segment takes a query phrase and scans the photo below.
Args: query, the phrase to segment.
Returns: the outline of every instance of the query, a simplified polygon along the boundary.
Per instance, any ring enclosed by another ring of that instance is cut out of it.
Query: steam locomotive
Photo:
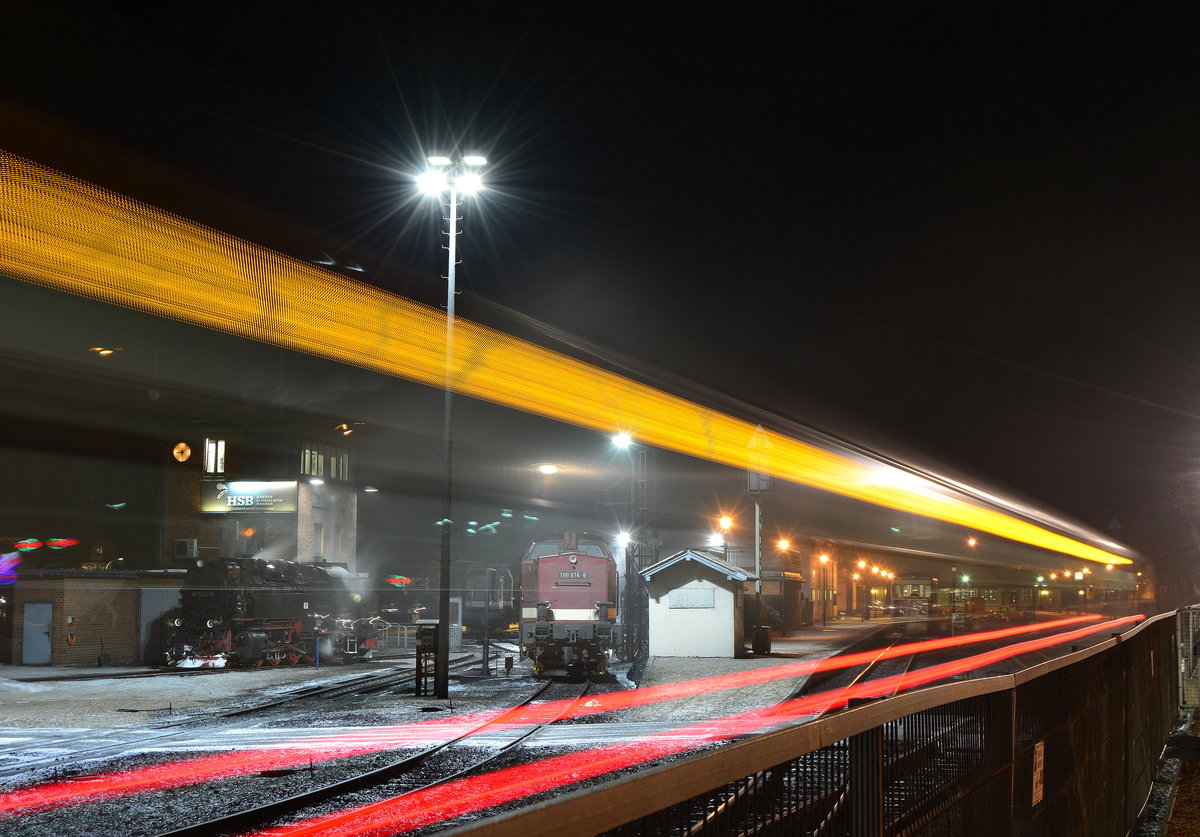
[[[370,658],[376,646],[376,621],[363,617],[364,594],[357,578],[342,567],[253,558],[204,560],[189,570],[181,594],[181,613],[168,621],[171,633],[165,653],[165,664],[175,668],[215,668],[327,662],[334,663]]]
[[[621,643],[622,627],[616,620],[616,602],[618,594],[616,563],[604,539],[584,533],[567,533],[533,541],[521,563],[521,614],[520,639],[523,655],[533,661],[534,675],[556,675],[581,676],[606,674],[610,653]]]

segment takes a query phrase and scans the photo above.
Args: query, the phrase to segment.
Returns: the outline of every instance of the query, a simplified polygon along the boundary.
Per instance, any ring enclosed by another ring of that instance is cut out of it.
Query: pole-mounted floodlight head
[[[416,178],[418,187],[424,194],[437,195],[445,193],[453,186],[458,192],[468,195],[481,191],[483,187],[482,179],[479,173],[473,170],[465,170],[447,156],[435,155],[426,158],[430,168]],[[478,168],[486,164],[486,158],[476,155],[467,155],[462,158],[462,166]]]
[[[632,436],[625,432],[620,432],[612,436],[612,442],[615,447],[622,449],[627,449],[632,443]]]
[[[435,195],[440,194],[445,191],[448,185],[448,180],[444,171],[437,169],[430,169],[417,176],[416,180],[419,190],[428,195]]]
[[[474,194],[482,190],[483,186],[482,179],[478,173],[472,172],[463,172],[456,177],[455,184],[459,191],[466,195]]]

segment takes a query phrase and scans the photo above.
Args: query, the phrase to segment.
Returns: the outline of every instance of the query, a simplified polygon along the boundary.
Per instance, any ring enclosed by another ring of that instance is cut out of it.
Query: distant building
[[[201,439],[177,441],[173,449],[174,462],[167,462],[165,539],[172,548],[170,565],[180,567],[202,558],[260,556],[303,562],[329,562],[355,571],[357,544],[357,492],[352,483],[352,452],[339,434],[337,443],[321,438],[324,434],[291,430],[283,431],[212,431]]]

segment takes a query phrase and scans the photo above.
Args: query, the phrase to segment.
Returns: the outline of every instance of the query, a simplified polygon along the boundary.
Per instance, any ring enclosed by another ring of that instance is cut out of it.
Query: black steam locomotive
[[[180,614],[170,619],[171,634],[165,654],[165,665],[177,668],[220,668],[231,666],[291,665],[318,662],[336,663],[371,657],[376,646],[376,620],[363,617],[365,592],[358,577],[337,566],[255,558],[206,560],[189,570],[181,594]]]

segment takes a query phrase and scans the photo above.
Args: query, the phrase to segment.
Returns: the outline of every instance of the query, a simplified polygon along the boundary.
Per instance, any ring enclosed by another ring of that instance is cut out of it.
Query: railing
[[[1178,610],[1178,627],[1179,645],[1182,652],[1180,656],[1180,685],[1179,702],[1181,706],[1191,710],[1200,709],[1200,607],[1196,605]]]
[[[1151,619],[1122,635],[1014,675],[997,676],[920,690],[846,710],[819,722],[785,728],[588,789],[563,794],[526,808],[452,831],[455,835],[486,831],[490,837],[561,833],[564,821],[579,825],[572,833],[627,835],[695,835],[792,834],[829,836],[922,835],[1123,837],[1135,822],[1149,792],[1158,760],[1177,715],[1179,655],[1175,617],[1170,614]]]
[[[385,629],[380,630],[377,634],[377,647],[380,652],[405,652],[416,651],[416,626],[407,624],[393,624],[389,623]]]

